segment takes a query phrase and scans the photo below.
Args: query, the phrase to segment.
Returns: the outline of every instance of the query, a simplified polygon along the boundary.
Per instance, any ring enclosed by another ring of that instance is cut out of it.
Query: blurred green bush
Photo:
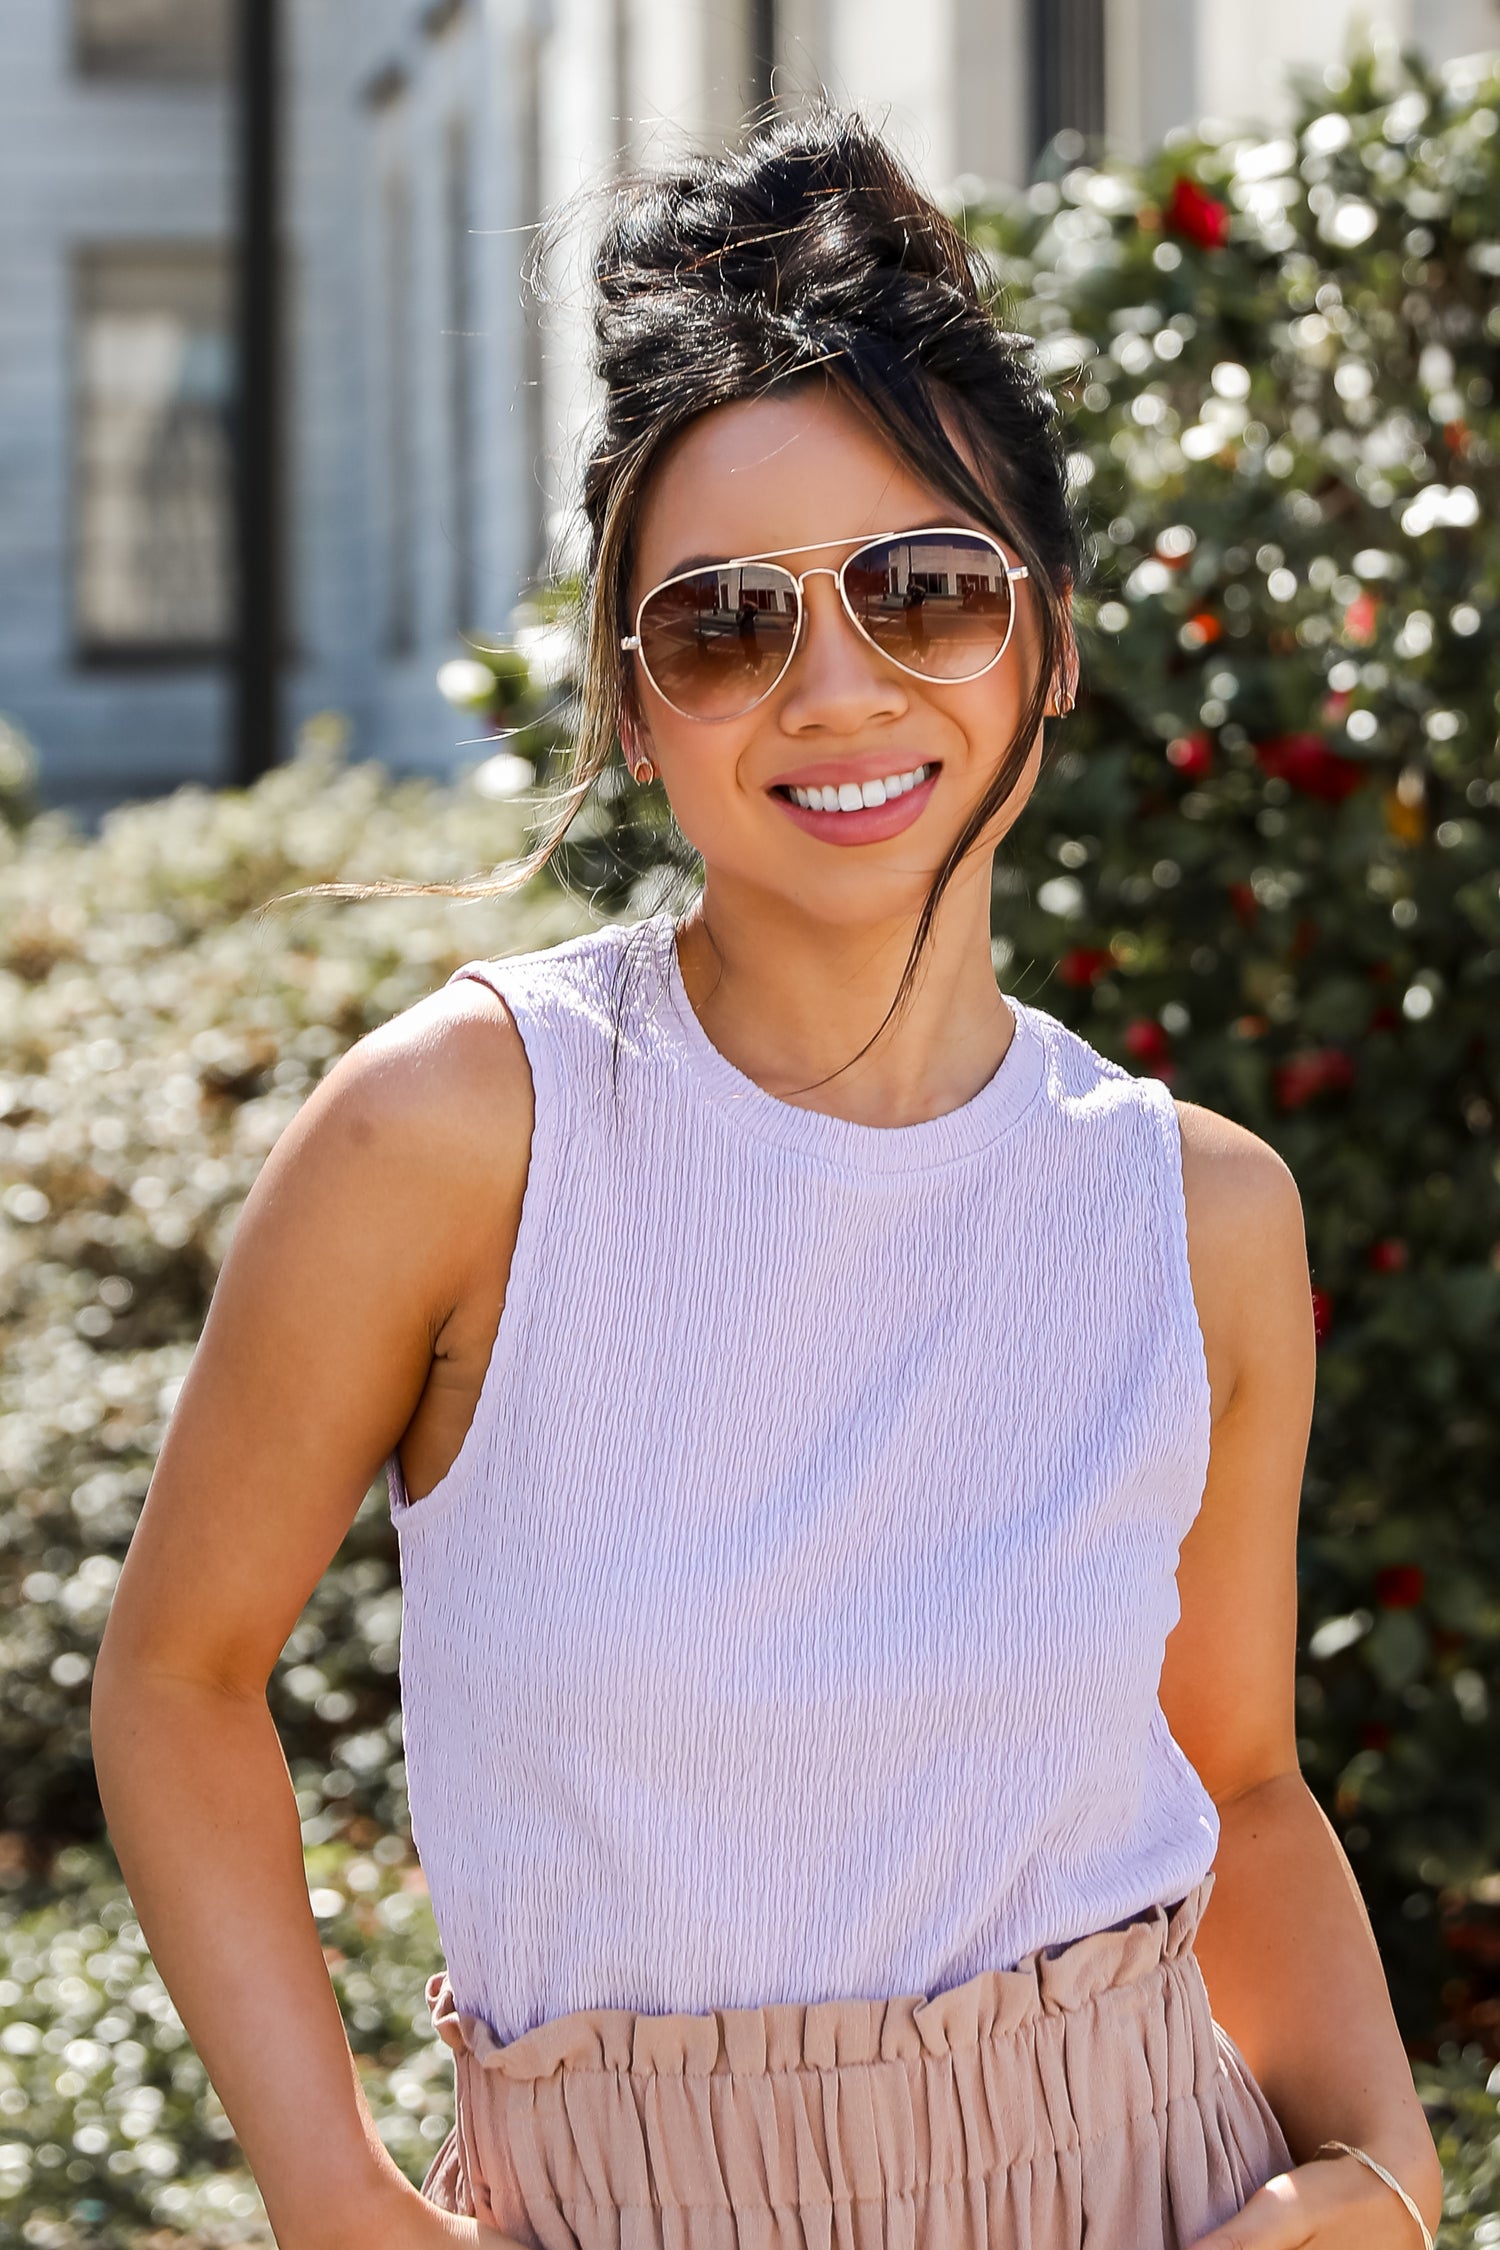
[[[1269,138],[1176,136],[1144,166],[1059,161],[1025,193],[964,216],[1061,389],[1074,479],[1094,530],[1094,578],[1082,603],[1086,691],[998,868],[994,928],[1009,980],[1119,1060],[1244,1123],[1279,1148],[1298,1179],[1307,1217],[1321,1363],[1303,1511],[1299,1712],[1304,1770],[1341,1834],[1369,1903],[1413,2052],[1457,2040],[1500,2058],[1500,1161],[1500,757],[1496,750],[1500,510],[1500,74],[1367,56],[1302,88],[1293,124]]]

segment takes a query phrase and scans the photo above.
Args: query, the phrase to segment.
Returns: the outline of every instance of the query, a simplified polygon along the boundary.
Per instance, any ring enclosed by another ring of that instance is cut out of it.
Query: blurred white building
[[[756,102],[821,88],[882,121],[931,186],[1024,179],[1037,146],[1068,124],[1132,149],[1199,115],[1271,120],[1283,104],[1287,65],[1335,60],[1356,17],[1446,58],[1500,40],[1495,0],[1488,0],[1043,0],[341,0],[283,0],[287,733],[308,711],[337,706],[354,720],[356,748],[398,768],[444,770],[478,756],[433,685],[437,668],[473,635],[496,634],[566,520],[571,463],[590,404],[584,358],[585,302],[576,272],[558,271],[544,318],[520,284],[536,220],[577,188],[608,183],[618,165],[733,137]],[[38,744],[48,799],[89,808],[191,779],[228,779],[226,646],[234,623],[228,465],[232,414],[232,0],[6,0],[0,36],[0,705]]]

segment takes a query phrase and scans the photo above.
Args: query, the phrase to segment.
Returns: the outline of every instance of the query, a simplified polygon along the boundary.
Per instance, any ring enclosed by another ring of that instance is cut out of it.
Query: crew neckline
[[[892,1128],[871,1126],[800,1107],[772,1094],[731,1063],[709,1038],[686,992],[677,951],[675,917],[669,908],[648,918],[668,1004],[664,1029],[672,1048],[716,1103],[744,1130],[798,1152],[822,1157],[859,1171],[897,1174],[954,1163],[989,1147],[1016,1124],[1037,1095],[1045,1070],[1045,1033],[1037,1011],[1008,993],[1002,994],[1016,1021],[1012,1040],[995,1072],[967,1102],[934,1118]]]

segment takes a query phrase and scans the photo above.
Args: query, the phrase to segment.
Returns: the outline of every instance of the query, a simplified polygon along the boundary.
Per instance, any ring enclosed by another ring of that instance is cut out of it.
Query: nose
[[[821,567],[801,574],[803,606],[802,631],[779,712],[780,729],[794,736],[813,734],[854,734],[877,719],[900,717],[908,707],[900,672],[888,665],[856,629],[840,601],[835,570]]]

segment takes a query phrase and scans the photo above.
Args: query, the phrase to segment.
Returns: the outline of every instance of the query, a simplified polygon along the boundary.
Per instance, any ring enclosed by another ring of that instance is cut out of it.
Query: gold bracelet
[[[1330,2152],[1351,2156],[1362,2162],[1396,2193],[1420,2229],[1424,2250],[1434,2250],[1434,2239],[1412,2198],[1389,2171],[1364,2150],[1339,2141],[1327,2141],[1315,2153],[1315,2160]]]

